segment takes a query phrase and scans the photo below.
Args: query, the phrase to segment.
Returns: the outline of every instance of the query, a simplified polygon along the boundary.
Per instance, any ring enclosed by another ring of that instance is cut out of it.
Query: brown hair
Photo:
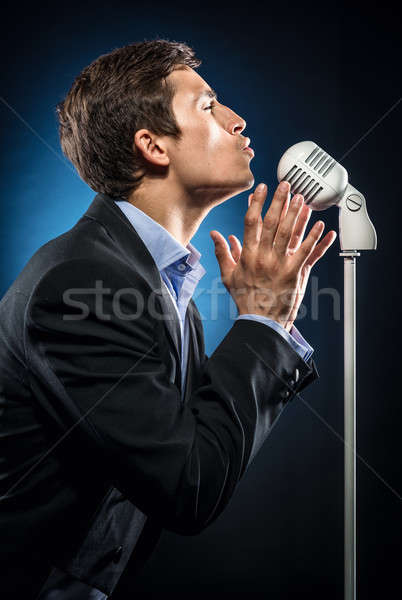
[[[84,69],[75,79],[64,100],[57,104],[56,109],[59,121],[59,135],[63,153],[73,163],[82,179],[96,192],[102,192],[112,197],[128,198],[131,192],[138,187],[146,172],[137,173],[145,164],[134,144],[134,134],[138,129],[147,128],[157,135],[169,135],[180,140],[181,132],[176,122],[171,105],[175,91],[174,86],[166,81],[166,77],[175,69],[185,66],[197,68],[203,62],[195,57],[193,49],[183,43],[161,39],[150,41],[136,42],[100,56]]]

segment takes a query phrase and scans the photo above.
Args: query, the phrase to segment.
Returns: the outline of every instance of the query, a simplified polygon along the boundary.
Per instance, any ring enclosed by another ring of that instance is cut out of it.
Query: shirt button
[[[296,383],[298,382],[299,378],[299,369],[297,368],[295,369],[294,378]]]
[[[182,263],[178,265],[178,269],[181,271],[184,271],[186,268],[184,264]]]

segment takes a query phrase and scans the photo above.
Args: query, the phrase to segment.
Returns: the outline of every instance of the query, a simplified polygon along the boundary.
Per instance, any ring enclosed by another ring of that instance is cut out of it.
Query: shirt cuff
[[[271,327],[281,335],[293,348],[306,363],[310,358],[314,350],[303,337],[297,328],[293,325],[289,333],[282,325],[277,322],[261,315],[249,314],[238,315],[237,319],[248,319],[257,321]]]

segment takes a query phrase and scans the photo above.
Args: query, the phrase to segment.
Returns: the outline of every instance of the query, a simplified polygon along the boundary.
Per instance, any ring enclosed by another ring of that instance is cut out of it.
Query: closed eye
[[[215,106],[214,102],[213,104],[212,102],[211,105],[210,105],[203,110],[209,110],[214,108]]]

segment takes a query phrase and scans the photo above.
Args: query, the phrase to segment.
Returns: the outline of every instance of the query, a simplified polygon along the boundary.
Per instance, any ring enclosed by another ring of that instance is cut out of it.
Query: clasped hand
[[[249,195],[249,206],[244,219],[244,232],[243,247],[236,236],[229,235],[230,247],[222,234],[215,230],[209,232],[213,241],[223,283],[235,302],[240,314],[258,314],[274,320],[281,324],[287,331],[291,330],[305,292],[311,268],[325,253],[336,238],[336,232],[332,230],[318,243],[324,229],[324,221],[318,221],[311,229],[305,240],[301,242],[312,211],[304,202],[302,195],[296,193],[290,201],[290,183],[283,180],[277,187],[270,206],[263,220],[261,213],[267,194],[267,186],[263,184],[258,185],[255,191]]]

